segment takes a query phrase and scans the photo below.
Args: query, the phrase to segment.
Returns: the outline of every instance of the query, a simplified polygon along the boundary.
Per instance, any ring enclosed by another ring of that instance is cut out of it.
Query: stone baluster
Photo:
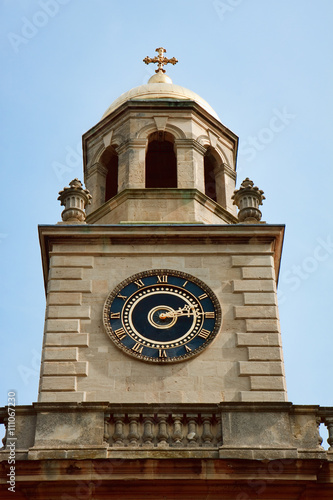
[[[2,443],[4,448],[6,448],[7,439],[8,433],[8,417],[5,417],[3,422],[5,426],[5,434],[3,438],[2,439]]]
[[[173,416],[172,414],[173,422],[173,435],[172,433],[173,445],[175,447],[181,447],[183,446],[182,439],[183,441],[182,425],[182,421],[183,415],[179,414],[174,414]]]
[[[322,448],[321,447],[323,440],[322,436],[320,434],[320,430],[321,418],[319,417],[316,418],[317,431],[318,447]]]
[[[158,442],[157,446],[162,448],[168,446],[168,437],[169,439],[167,428],[167,419],[168,415],[166,414],[162,414],[158,415],[158,434],[157,436]]]
[[[104,429],[103,442],[108,443],[109,441],[109,437],[110,437],[109,433],[109,429],[110,413],[106,413],[104,416]]]
[[[197,434],[197,421],[198,415],[192,414],[188,414],[187,417],[188,432],[186,437],[187,437],[189,447],[193,447],[197,446],[198,435]]]
[[[333,452],[333,417],[327,417],[329,418],[325,418],[325,424],[328,430],[328,437],[327,441],[330,446],[328,451]]]
[[[153,430],[154,423],[153,416],[144,414],[143,416],[144,422],[143,442],[145,447],[153,447],[154,445],[153,441],[154,437]]]
[[[212,447],[213,435],[211,431],[212,421],[211,423],[212,419],[211,415],[205,414],[202,415],[203,429],[202,436],[203,446],[206,447]]]
[[[221,415],[216,415],[216,423],[217,427],[216,440],[216,444],[218,445],[222,445],[223,443],[222,423],[222,419]]]
[[[115,431],[113,435],[114,445],[115,446],[124,446],[124,432],[123,434],[124,427],[124,423],[125,415],[123,414],[114,414],[113,416],[115,424]]]
[[[132,414],[134,415],[129,415],[129,432],[128,436],[129,442],[129,446],[133,447],[137,447],[139,443],[138,442],[140,437],[138,431],[139,424],[138,423],[139,418],[139,414]]]

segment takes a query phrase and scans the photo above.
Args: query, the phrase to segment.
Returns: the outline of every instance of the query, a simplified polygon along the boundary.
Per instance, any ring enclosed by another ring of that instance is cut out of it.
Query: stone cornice
[[[186,244],[194,245],[206,243],[208,239],[211,244],[225,244],[226,252],[233,253],[229,246],[233,244],[270,244],[275,263],[276,281],[278,278],[284,234],[284,225],[256,224],[218,224],[220,225],[173,223],[164,224],[154,223],[144,223],[140,224],[127,224],[107,225],[87,224],[83,226],[77,225],[39,225],[39,231],[45,286],[48,278],[49,261],[52,243],[68,240],[73,244],[82,244],[104,242],[111,239],[113,244],[142,244],[146,243],[150,245],[163,244],[171,244],[175,245]],[[92,245],[87,245],[86,252],[94,254],[94,250]],[[82,249],[78,248],[78,253],[82,255]],[[209,250],[215,251],[212,245]]]
[[[327,416],[333,417],[333,407],[323,407],[319,405],[296,405],[291,402],[264,402],[245,402],[231,401],[216,403],[158,403],[154,404],[150,403],[112,403],[105,401],[100,402],[88,401],[86,402],[35,402],[30,405],[22,405],[16,406],[16,414],[21,415],[35,415],[41,412],[87,412],[91,411],[96,412],[109,412],[118,413],[122,412],[131,413],[166,413],[170,412],[179,413],[204,413],[208,412],[217,413],[242,412],[286,412],[292,414],[296,413],[303,415],[317,415],[323,418]],[[0,423],[4,422],[8,415],[7,406],[0,408]]]
[[[217,129],[220,133],[224,134],[235,144],[237,150],[238,136],[225,126],[218,120],[211,115],[198,104],[194,101],[188,100],[180,100],[174,99],[170,100],[166,99],[152,100],[135,100],[131,100],[124,103],[86,132],[82,137],[83,143],[95,136],[103,135],[103,130],[108,128],[110,122],[116,123],[118,119],[128,112],[136,111],[141,113],[144,111],[151,112],[155,115],[171,111],[176,113],[186,111],[195,112],[202,118],[210,123],[213,129]]]

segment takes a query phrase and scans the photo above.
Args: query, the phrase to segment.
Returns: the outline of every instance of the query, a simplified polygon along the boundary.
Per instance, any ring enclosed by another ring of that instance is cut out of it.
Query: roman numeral
[[[159,357],[162,358],[167,358],[167,354],[165,350],[159,349]]]
[[[126,300],[127,298],[127,296],[124,296],[120,294],[117,295],[118,298],[123,298],[121,299]]]
[[[208,297],[209,296],[205,293],[203,294],[199,296],[198,295],[199,300],[202,300]]]
[[[133,351],[140,353],[142,353],[143,348],[144,346],[139,343],[136,343],[132,348]]]
[[[181,286],[184,287],[185,287],[188,282],[189,281],[185,281],[183,285]]]
[[[110,318],[113,319],[120,319],[120,312],[116,312],[116,313],[111,312],[110,314]]]
[[[136,281],[133,282],[138,286],[138,288],[145,286],[144,285],[144,284],[142,280],[140,279]]]
[[[188,352],[192,352],[192,349],[188,346],[186,345],[184,346],[186,351]]]
[[[123,340],[126,336],[126,332],[125,332],[124,328],[120,328],[114,331],[114,332],[118,338],[119,340]]]
[[[168,276],[166,275],[161,276],[157,275],[158,284],[159,283],[167,283]]]
[[[211,332],[205,329],[202,329],[198,335],[198,336],[202,338],[207,339]]]
[[[215,317],[215,313],[213,312],[205,312],[204,315],[205,313],[205,318],[213,318]]]

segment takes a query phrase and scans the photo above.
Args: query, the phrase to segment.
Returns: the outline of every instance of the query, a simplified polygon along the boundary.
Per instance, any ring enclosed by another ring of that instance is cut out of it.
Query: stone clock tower
[[[198,95],[173,83],[163,70],[163,63],[168,62],[159,48],[160,67],[148,83],[123,94],[106,111],[101,121],[83,136],[84,180],[90,195],[77,182],[59,194],[65,208],[62,224],[40,228],[45,276],[48,295],[39,402],[62,401],[70,402],[107,401],[114,403],[218,403],[222,401],[287,401],[276,299],[276,287],[284,227],[259,223],[260,213],[257,207],[264,196],[250,185],[241,188],[240,202],[249,205],[242,224],[238,221],[234,195],[238,138],[221,123],[214,110]],[[86,204],[87,217],[77,216],[69,203],[84,194],[80,207]]]
[[[74,495],[80,481],[87,484],[88,498],[209,498],[274,498],[277,490],[281,498],[299,498],[299,492],[317,492],[315,498],[330,498],[325,494],[332,490],[332,451],[326,452],[320,445],[318,426],[323,421],[333,433],[333,410],[316,406],[295,406],[287,401],[276,293],[284,226],[260,222],[263,193],[248,178],[235,190],[238,137],[224,126],[209,104],[193,92],[172,83],[163,66],[177,63],[175,58],[167,59],[161,47],[156,57],[143,60],[158,63],[158,68],[147,84],[129,90],[112,103],[98,123],[83,136],[85,189],[76,178],[58,196],[64,208],[61,223],[39,228],[47,301],[38,404],[18,410],[18,452],[24,471],[35,463],[35,480],[21,479],[26,498],[59,498],[62,492]],[[272,482],[272,464],[280,467]],[[253,478],[265,485],[263,490],[253,483]]]

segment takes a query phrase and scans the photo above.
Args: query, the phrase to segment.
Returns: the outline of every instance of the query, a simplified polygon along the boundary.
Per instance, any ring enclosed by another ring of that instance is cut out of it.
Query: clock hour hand
[[[172,318],[181,316],[185,316],[190,317],[191,315],[196,316],[200,315],[202,313],[197,312],[194,307],[192,307],[187,305],[182,308],[180,308],[177,310],[170,311],[166,313],[161,313],[160,316],[161,319]]]

